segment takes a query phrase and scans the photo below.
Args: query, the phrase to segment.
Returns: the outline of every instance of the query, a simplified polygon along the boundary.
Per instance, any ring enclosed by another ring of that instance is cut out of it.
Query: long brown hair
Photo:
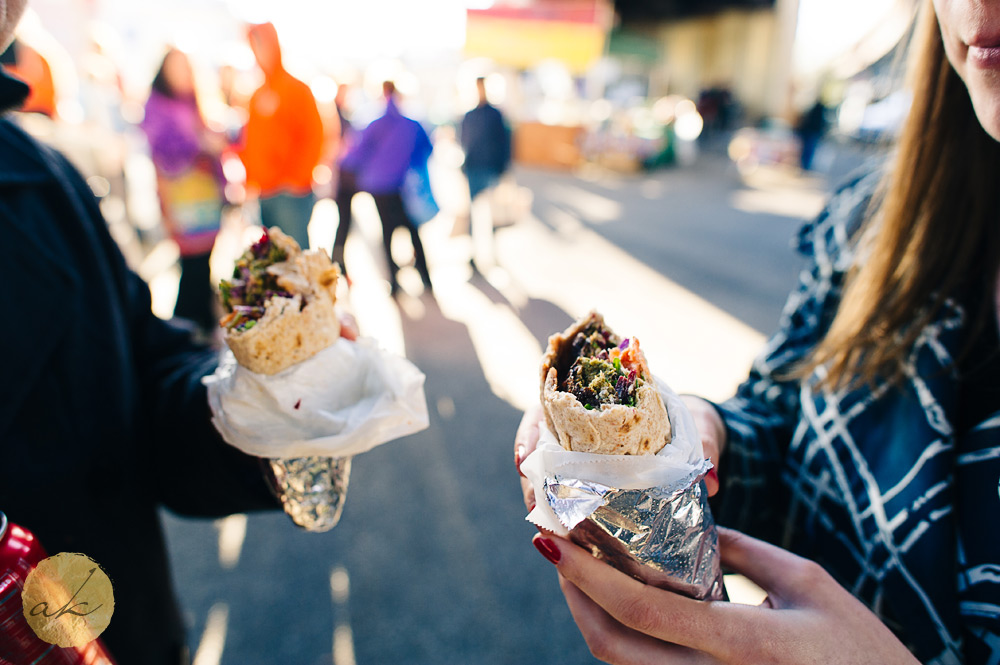
[[[185,102],[194,106],[197,112],[197,118],[202,129],[206,126],[206,118],[199,88],[197,76],[190,58],[184,51],[174,46],[170,46],[165,53],[157,72],[151,84],[151,91],[155,91],[161,95],[170,99]],[[183,96],[174,89],[166,73],[168,59],[176,54],[185,59],[192,71],[193,81],[193,89],[190,95]]]
[[[151,89],[156,91],[162,95],[171,99],[185,99],[174,88],[166,73],[167,63],[170,57],[177,54],[188,62],[188,66],[190,66],[190,60],[186,53],[175,47],[169,47],[164,56],[153,80],[151,84]],[[190,96],[190,101],[196,102],[196,96],[193,92]]]
[[[858,251],[863,260],[848,274],[842,302],[827,334],[795,374],[802,379],[820,366],[827,366],[826,386],[835,388],[902,380],[905,360],[922,329],[939,314],[946,299],[966,290],[983,296],[969,311],[971,336],[980,333],[993,318],[993,299],[1000,262],[1000,144],[987,134],[976,117],[966,87],[948,61],[931,0],[926,0],[915,33],[909,73],[913,104],[899,138],[894,159],[875,198]]]

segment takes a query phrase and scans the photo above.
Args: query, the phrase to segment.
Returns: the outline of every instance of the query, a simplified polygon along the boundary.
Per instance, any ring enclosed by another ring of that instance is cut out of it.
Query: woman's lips
[[[1000,68],[1000,46],[969,46],[968,51],[968,61],[972,64],[979,67],[989,69],[996,69]]]
[[[972,64],[983,68],[987,68],[991,69],[1000,68],[1000,35],[982,35],[971,39],[968,43],[968,59]]]

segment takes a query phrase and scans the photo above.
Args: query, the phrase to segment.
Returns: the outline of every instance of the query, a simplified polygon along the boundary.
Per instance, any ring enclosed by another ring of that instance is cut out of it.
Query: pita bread
[[[565,450],[605,454],[654,455],[671,440],[671,428],[665,406],[653,381],[644,356],[635,344],[636,359],[643,384],[636,389],[636,406],[603,404],[599,409],[588,410],[572,393],[562,390],[560,386],[574,360],[572,343],[577,334],[595,324],[609,330],[600,314],[592,312],[561,333],[551,336],[541,366],[541,402],[547,424]],[[612,340],[619,340],[612,332]]]
[[[276,374],[311,357],[336,342],[340,335],[340,324],[334,308],[339,270],[322,250],[310,250],[303,252],[295,241],[277,228],[273,227],[267,231],[271,242],[287,253],[286,261],[272,265],[267,270],[292,297],[273,296],[265,302],[265,314],[253,326],[245,330],[226,329],[225,340],[239,363],[254,372],[267,375]]]

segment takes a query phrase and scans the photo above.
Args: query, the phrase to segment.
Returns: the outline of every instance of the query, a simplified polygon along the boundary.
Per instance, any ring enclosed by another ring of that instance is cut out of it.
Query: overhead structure
[[[623,21],[644,20],[657,20],[690,17],[709,14],[728,9],[752,9],[769,8],[774,6],[776,0],[615,0],[615,9]]]

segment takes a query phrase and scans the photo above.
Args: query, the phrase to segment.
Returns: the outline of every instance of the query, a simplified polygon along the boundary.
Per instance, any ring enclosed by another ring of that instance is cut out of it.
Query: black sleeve
[[[201,382],[202,377],[214,371],[217,363],[217,352],[195,345],[187,332],[159,319],[151,313],[148,287],[134,273],[128,272],[133,336],[142,389],[142,403],[149,448],[148,461],[157,481],[157,496],[170,510],[187,515],[218,516],[239,512],[275,508],[278,504],[265,483],[259,459],[241,452],[223,441],[212,424],[206,388]]]
[[[152,311],[149,287],[127,267],[121,252],[111,235],[89,188],[67,162],[61,161],[64,183],[75,189],[108,259],[118,285],[115,290],[122,302],[124,323],[127,327],[140,394],[136,426],[137,444],[143,446],[139,456],[148,470],[158,500],[175,512],[196,516],[220,516],[243,511],[277,508],[278,503],[266,484],[258,458],[244,454],[223,441],[212,424],[206,389],[200,379],[215,370],[218,354],[208,347],[195,343],[187,331],[155,316]]]

